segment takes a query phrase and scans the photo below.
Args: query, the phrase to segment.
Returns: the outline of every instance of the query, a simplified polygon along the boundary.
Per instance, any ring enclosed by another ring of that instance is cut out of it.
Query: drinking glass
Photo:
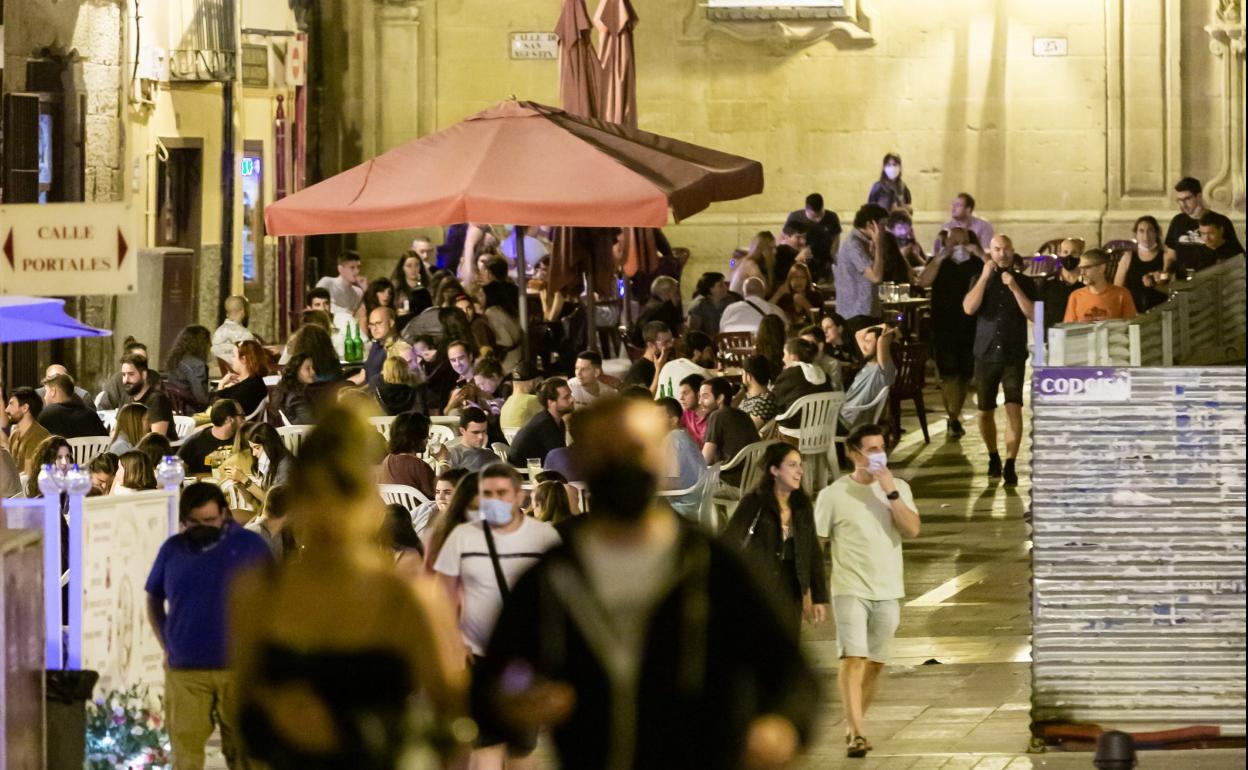
[[[542,460],[539,458],[528,458],[526,464],[529,481],[532,483],[536,483],[536,478],[542,471]]]

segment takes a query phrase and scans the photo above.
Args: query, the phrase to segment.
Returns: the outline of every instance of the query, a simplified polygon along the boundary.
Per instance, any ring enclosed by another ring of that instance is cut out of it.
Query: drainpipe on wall
[[[221,190],[222,202],[222,212],[219,291],[218,314],[218,323],[224,322],[224,302],[231,294],[233,231],[234,221],[234,173],[235,161],[233,115],[234,107],[234,84],[231,80],[222,82],[223,94]]]

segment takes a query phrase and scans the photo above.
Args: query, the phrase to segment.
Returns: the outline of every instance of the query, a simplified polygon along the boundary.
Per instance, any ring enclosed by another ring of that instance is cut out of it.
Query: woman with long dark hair
[[[755,336],[755,355],[764,357],[770,365],[770,375],[773,382],[783,369],[784,344],[786,339],[785,323],[779,316],[768,314],[761,319],[758,330]]]
[[[1159,223],[1152,215],[1144,215],[1135,220],[1133,232],[1136,245],[1134,250],[1123,254],[1119,261],[1113,282],[1117,285],[1126,288],[1131,292],[1137,311],[1141,313],[1166,301],[1169,295],[1157,287],[1163,286],[1174,271],[1175,258],[1166,254]]]
[[[878,205],[890,213],[894,211],[903,211],[908,214],[912,214],[912,204],[911,192],[901,177],[902,165],[900,156],[895,153],[889,153],[884,156],[879,180],[873,184],[868,197],[868,203]]]
[[[314,422],[312,403],[308,396],[308,388],[318,380],[313,358],[305,353],[298,353],[290,358],[282,372],[281,377],[270,398],[269,413],[276,416],[276,420],[270,418],[271,423],[299,425],[310,424]]]
[[[393,305],[397,313],[396,328],[402,330],[409,320],[432,305],[432,295],[430,290],[431,278],[428,268],[417,252],[408,249],[399,259],[390,277],[394,290],[394,300]]]
[[[363,328],[367,328],[368,320],[372,311],[378,307],[394,307],[395,289],[393,284],[389,278],[379,278],[371,281],[365,290],[360,304],[355,315],[357,323]]]
[[[180,331],[165,362],[163,375],[167,385],[171,384],[188,394],[194,410],[200,410],[209,405],[208,362],[213,355],[211,333],[206,327],[199,325],[189,325]]]
[[[266,423],[251,423],[244,428],[243,437],[256,461],[253,474],[247,474],[236,466],[227,469],[226,473],[241,493],[252,500],[254,509],[261,509],[265,504],[269,489],[287,482],[294,459],[287,449],[276,429]]]
[[[796,634],[803,618],[812,623],[821,623],[826,617],[830,600],[828,583],[825,577],[822,554],[816,534],[812,502],[801,487],[803,473],[801,456],[797,449],[781,441],[768,446],[761,461],[763,475],[756,488],[741,499],[724,534],[726,541],[739,547],[767,573],[773,577],[784,598],[783,610]]]

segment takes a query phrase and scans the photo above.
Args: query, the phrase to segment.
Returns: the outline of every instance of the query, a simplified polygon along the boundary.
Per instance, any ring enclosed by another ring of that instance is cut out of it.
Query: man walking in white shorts
[[[872,746],[863,736],[863,721],[876,692],[879,676],[886,661],[891,640],[899,624],[899,600],[905,596],[901,539],[916,537],[920,530],[920,521],[908,483],[894,478],[888,467],[882,428],[870,423],[855,428],[846,439],[847,455],[854,465],[853,473],[842,477],[819,493],[815,508],[816,534],[832,540],[832,564],[831,587],[840,660],[838,681],[846,715],[847,756],[863,758]]]

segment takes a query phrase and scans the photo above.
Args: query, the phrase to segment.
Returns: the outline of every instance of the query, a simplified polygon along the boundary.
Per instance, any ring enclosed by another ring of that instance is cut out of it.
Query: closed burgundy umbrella
[[[762,165],[756,161],[628,127],[578,117],[544,104],[510,100],[472,116],[444,130],[403,145],[265,207],[266,231],[275,236],[392,230],[447,225],[462,222],[507,222],[589,227],[659,227],[668,222],[669,212],[678,222],[717,201],[739,199],[763,191]],[[527,351],[526,302],[521,302],[521,319]]]
[[[559,41],[560,87],[560,106],[571,114],[589,118],[599,118],[599,83],[601,70],[591,37],[593,25],[583,0],[563,0],[562,10],[555,31]]]

